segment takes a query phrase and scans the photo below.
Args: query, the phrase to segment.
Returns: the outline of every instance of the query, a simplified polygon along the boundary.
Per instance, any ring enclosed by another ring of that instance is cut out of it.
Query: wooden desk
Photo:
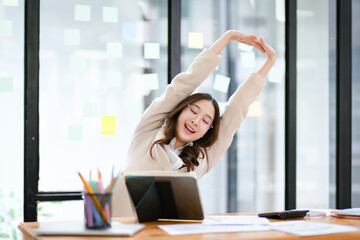
[[[360,220],[344,219],[332,217],[322,217],[320,218],[304,218],[304,220],[314,222],[319,222],[341,224],[359,227],[359,231],[350,233],[325,235],[308,237],[301,237],[276,231],[256,232],[227,233],[205,234],[184,235],[178,236],[171,236],[166,233],[157,227],[157,225],[184,223],[182,222],[152,222],[146,223],[146,228],[136,234],[132,237],[83,237],[79,236],[75,237],[69,236],[37,236],[35,233],[36,228],[39,226],[39,222],[28,222],[19,224],[19,228],[23,234],[23,240],[56,240],[63,239],[70,240],[93,239],[101,239],[105,240],[112,239],[126,240],[130,239],[135,240],[147,240],[164,239],[185,240],[206,239],[210,240],[219,239],[249,239],[253,240],[274,239],[301,239],[312,240],[316,239],[321,240],[328,239],[335,240],[333,239],[343,240],[347,239],[360,240]],[[135,223],[135,220],[130,218],[116,218],[112,220],[123,222],[121,223]],[[40,223],[43,224],[54,224],[49,222],[47,223]]]

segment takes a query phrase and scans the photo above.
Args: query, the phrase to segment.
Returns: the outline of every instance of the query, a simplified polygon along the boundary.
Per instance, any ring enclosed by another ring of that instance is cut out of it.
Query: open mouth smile
[[[185,129],[186,129],[191,133],[195,133],[195,130],[189,126],[190,125],[185,124]]]

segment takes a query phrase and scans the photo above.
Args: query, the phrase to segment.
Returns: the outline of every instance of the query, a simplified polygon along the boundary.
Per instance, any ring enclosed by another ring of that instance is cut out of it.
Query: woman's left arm
[[[209,150],[208,154],[209,158],[210,168],[214,166],[230,145],[234,135],[240,126],[240,125],[245,118],[248,112],[249,106],[254,102],[266,83],[265,78],[274,64],[276,57],[276,53],[273,48],[268,45],[262,38],[258,38],[252,41],[258,43],[255,47],[266,55],[266,60],[256,73],[252,73],[246,81],[241,84],[227,102],[225,110],[221,117],[219,133],[217,141],[214,144]]]

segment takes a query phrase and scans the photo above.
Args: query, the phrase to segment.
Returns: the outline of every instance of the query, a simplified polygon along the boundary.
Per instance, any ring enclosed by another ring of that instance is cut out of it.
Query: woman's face
[[[206,133],[212,126],[215,114],[215,109],[211,101],[205,99],[199,100],[189,105],[183,109],[179,116],[177,121],[176,132],[176,142],[175,148],[181,147],[190,142],[193,142],[203,137]]]

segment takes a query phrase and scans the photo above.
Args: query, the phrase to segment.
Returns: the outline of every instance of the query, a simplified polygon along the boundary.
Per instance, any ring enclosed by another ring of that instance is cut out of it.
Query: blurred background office
[[[76,170],[86,173],[100,169],[106,178],[114,165],[116,171],[123,168],[132,131],[146,107],[163,92],[170,79],[169,67],[184,71],[198,54],[228,29],[236,29],[263,37],[277,52],[277,62],[267,78],[268,84],[249,110],[249,114],[234,138],[234,143],[218,165],[199,182],[205,213],[243,212],[281,210],[285,207],[286,167],[285,147],[286,115],[286,46],[296,48],[296,208],[336,208],[336,64],[337,0],[298,0],[296,7],[296,46],[286,45],[285,0],[138,0],[134,1],[118,0],[40,0],[38,103],[36,98],[24,99],[26,85],[24,67],[26,5],[24,0],[0,0],[0,238],[20,238],[16,225],[24,219],[24,200],[24,190],[30,182],[24,180],[24,144],[28,143],[24,137],[24,124],[25,100],[37,102],[39,111],[38,120],[38,144],[38,171],[34,168],[33,183],[37,184],[38,192],[57,192],[58,200],[40,201],[36,203],[37,221],[83,219],[83,203],[78,199],[62,201],[61,194],[82,192],[82,185]],[[221,55],[223,62],[200,87],[199,91],[209,92],[217,99],[222,110],[230,94],[264,61],[264,56],[255,49],[232,42]],[[360,207],[360,178],[358,173],[360,168],[360,130],[357,123],[360,116],[359,76],[360,40],[360,0],[352,0],[352,46],[352,171],[351,205]],[[180,60],[169,64],[171,58],[177,53],[169,39],[175,28],[179,28]]]

